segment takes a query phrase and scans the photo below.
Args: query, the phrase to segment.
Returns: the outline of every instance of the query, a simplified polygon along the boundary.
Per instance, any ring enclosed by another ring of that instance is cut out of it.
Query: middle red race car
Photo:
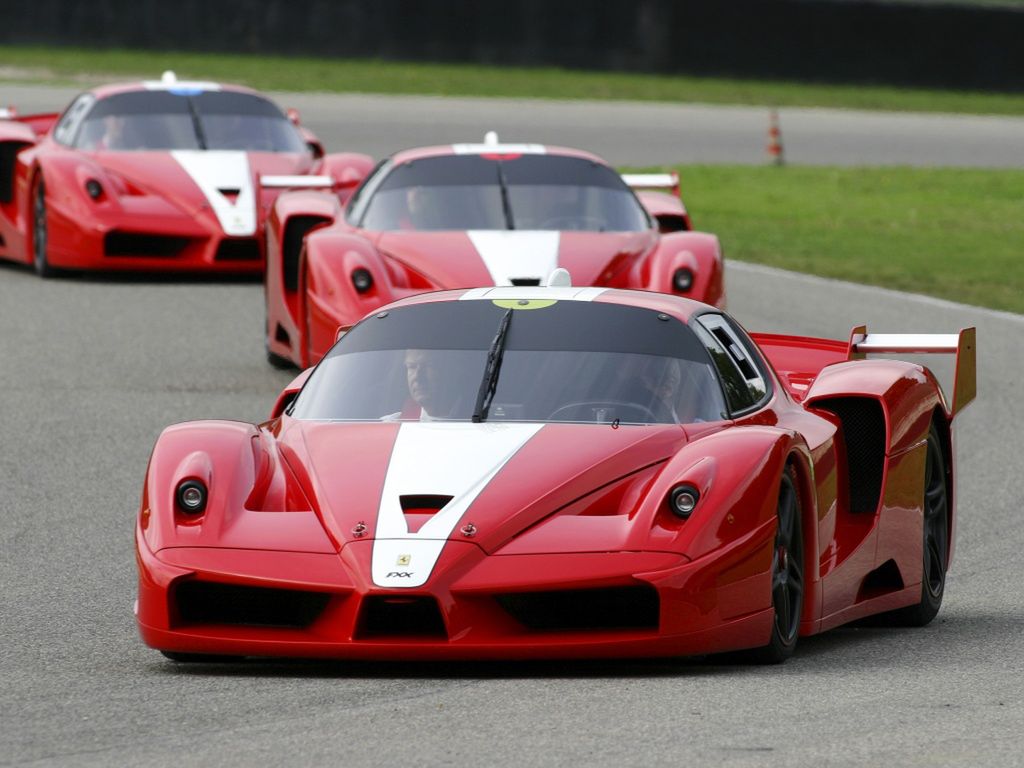
[[[350,325],[376,307],[405,296],[431,290],[485,286],[538,285],[555,267],[566,267],[580,285],[647,289],[682,296],[724,307],[722,250],[715,235],[692,231],[690,218],[681,201],[676,174],[620,175],[595,156],[578,150],[532,144],[503,144],[490,132],[483,143],[430,147],[399,152],[378,165],[343,208],[335,195],[309,191],[284,194],[277,200],[267,226],[266,347],[271,364],[307,366],[317,362],[334,342],[337,327]]]

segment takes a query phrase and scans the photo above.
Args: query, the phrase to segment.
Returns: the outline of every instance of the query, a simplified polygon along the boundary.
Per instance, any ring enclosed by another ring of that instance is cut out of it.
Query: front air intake
[[[201,625],[208,624],[296,628],[305,628],[317,620],[331,597],[326,593],[235,585],[191,580],[180,583],[173,591],[172,603],[177,608],[177,625]]]
[[[430,596],[400,595],[372,595],[364,598],[356,631],[356,639],[362,640],[371,639],[402,638],[447,639],[447,631],[436,600]]]
[[[258,261],[262,257],[259,242],[254,238],[241,238],[239,239],[228,239],[222,240],[217,249],[214,260],[221,261]]]
[[[104,240],[104,254],[109,257],[160,257],[164,258],[177,256],[189,245],[189,239],[185,237],[123,232],[114,230],[106,234]]]
[[[595,589],[513,593],[497,596],[498,602],[511,616],[528,629],[542,631],[598,631],[644,629],[657,629],[659,624],[659,598],[656,589],[646,586]]]

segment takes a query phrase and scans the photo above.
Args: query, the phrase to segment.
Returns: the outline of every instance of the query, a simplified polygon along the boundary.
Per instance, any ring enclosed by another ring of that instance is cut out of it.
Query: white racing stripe
[[[372,579],[376,586],[405,588],[422,586],[429,578],[448,539],[470,505],[509,459],[542,428],[543,424],[454,423],[415,422],[402,424],[393,449],[385,480],[377,521],[372,557]],[[400,501],[402,495],[437,495],[454,497],[415,533],[409,531]]]
[[[610,289],[602,287],[571,286],[567,287],[490,287],[470,289],[460,296],[458,300],[491,300],[514,299],[571,301],[591,301]]]
[[[232,236],[252,236],[256,229],[256,203],[253,183],[246,152],[236,151],[175,150],[170,153],[202,191],[218,219],[225,234]],[[226,196],[223,191],[237,192],[237,197],[233,200]]]
[[[533,154],[546,154],[546,146],[537,144],[491,144],[487,143],[477,144],[464,143],[451,145],[453,152],[458,155],[471,154],[510,155]]]
[[[557,266],[560,240],[560,231],[475,230],[466,233],[485,264],[496,286],[512,286],[511,278],[539,278],[542,284]]]

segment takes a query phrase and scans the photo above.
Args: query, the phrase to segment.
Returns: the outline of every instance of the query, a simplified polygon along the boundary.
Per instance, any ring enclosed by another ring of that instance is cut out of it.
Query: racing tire
[[[932,621],[938,613],[943,599],[948,560],[949,531],[947,470],[938,430],[933,422],[928,434],[924,478],[923,519],[923,568],[920,600],[916,604],[880,615],[878,623],[891,626],[914,627],[923,627]]]
[[[773,549],[771,572],[771,585],[772,605],[774,614],[770,639],[768,645],[746,652],[750,661],[761,664],[779,664],[787,660],[794,652],[798,639],[803,606],[804,586],[804,556],[801,506],[793,467],[787,467],[781,476],[777,510],[777,526]]]
[[[46,203],[45,184],[41,175],[33,188],[32,199],[32,241],[33,267],[37,275],[43,278],[51,278],[59,275],[60,271],[50,265],[47,254],[48,248],[48,215]]]
[[[290,369],[296,367],[290,359],[272,352],[270,348],[270,337],[269,318],[265,311],[264,327],[265,349],[267,361],[273,368],[280,370]]]

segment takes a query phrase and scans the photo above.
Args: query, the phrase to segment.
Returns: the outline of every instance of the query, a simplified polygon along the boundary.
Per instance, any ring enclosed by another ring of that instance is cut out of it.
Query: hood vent
[[[241,188],[219,188],[218,191],[225,199],[233,205],[236,204],[237,199],[241,192]]]
[[[453,496],[439,495],[402,495],[398,498],[404,515],[409,533],[416,533],[434,515],[452,501]]]
[[[510,279],[512,286],[540,286],[541,282],[541,278],[537,277],[514,277]]]

